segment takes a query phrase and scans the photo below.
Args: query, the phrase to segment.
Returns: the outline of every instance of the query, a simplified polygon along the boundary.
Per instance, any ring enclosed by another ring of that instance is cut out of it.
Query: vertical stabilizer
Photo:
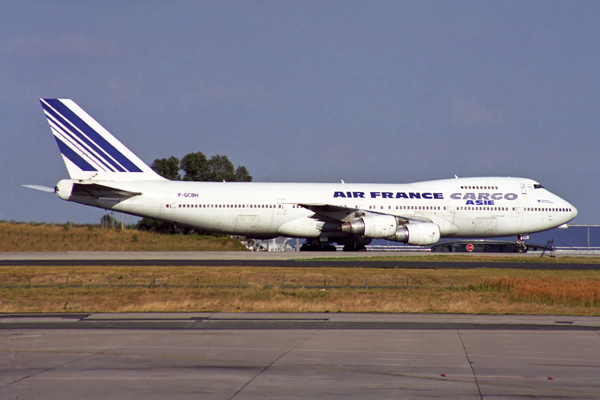
[[[42,106],[71,178],[78,179],[110,180],[121,181],[146,180],[165,180],[157,174],[147,165],[90,116],[74,102],[68,99],[40,99]]]

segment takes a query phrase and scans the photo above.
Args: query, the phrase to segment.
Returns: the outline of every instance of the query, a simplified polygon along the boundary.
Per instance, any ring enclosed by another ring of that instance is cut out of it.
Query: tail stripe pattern
[[[83,171],[97,171],[97,169],[92,166],[63,142],[55,135],[55,139],[62,154],[66,157],[76,165]]]
[[[93,169],[83,169],[90,171],[97,171],[98,169],[105,171],[116,172],[103,160],[108,156],[77,130],[67,121],[49,107],[42,103],[45,112],[56,139],[60,137],[63,147],[59,146],[60,152],[77,165],[80,165],[71,158],[76,155],[84,161],[84,157],[88,158],[88,162],[97,166]],[[114,161],[109,159],[113,165],[119,165]],[[123,168],[119,167],[120,172],[124,172]],[[64,153],[68,149],[70,153]]]
[[[93,167],[88,161],[95,161],[96,166],[99,163],[103,166],[99,169],[113,171],[115,169],[121,172],[143,172],[138,167],[71,110],[58,99],[43,99],[41,102],[43,107],[56,135],[61,133],[71,139],[68,143],[62,142],[63,147],[59,144],[60,152],[71,160],[83,170],[90,170],[82,168],[78,163],[74,161],[74,155],[78,155],[82,159],[77,162],[85,161],[89,166],[85,168]],[[88,160],[87,161],[82,157],[85,155]],[[69,148],[71,152],[67,151],[65,147]]]

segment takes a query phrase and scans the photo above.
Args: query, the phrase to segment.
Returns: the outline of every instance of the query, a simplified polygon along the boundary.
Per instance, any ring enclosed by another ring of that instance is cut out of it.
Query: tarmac
[[[581,399],[600,398],[600,317],[444,315],[421,314],[269,313],[94,313],[90,314],[20,314],[0,316],[0,399],[199,399],[283,399],[309,398],[340,399],[387,398],[522,399],[542,398]]]
[[[181,260],[278,260],[324,258],[360,258],[408,256],[430,255],[430,252],[345,252],[340,251],[332,252],[262,252],[240,251],[66,251],[62,252],[0,252],[0,260],[104,260],[109,259],[132,260],[158,260],[162,259]]]
[[[528,269],[547,270],[600,270],[600,264],[578,262],[574,263],[542,262],[539,256],[534,254],[520,255],[518,261],[513,258],[504,262],[497,262],[497,257],[514,257],[513,253],[476,253],[479,261],[467,262],[453,261],[441,258],[437,261],[419,260],[420,257],[403,259],[407,256],[423,256],[431,253],[417,252],[368,252],[362,253],[340,252],[194,252],[66,252],[0,253],[0,266],[217,266],[221,267],[234,266],[289,267],[400,268],[422,268],[426,269],[449,268],[463,269],[478,268]],[[486,256],[495,258],[489,262],[485,260]]]

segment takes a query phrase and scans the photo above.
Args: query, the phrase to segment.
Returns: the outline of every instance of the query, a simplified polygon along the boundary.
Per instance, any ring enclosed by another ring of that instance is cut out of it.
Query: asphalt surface
[[[552,331],[600,331],[600,318],[592,317],[588,319],[581,317],[553,317],[542,319],[535,317],[530,320],[514,316],[501,318],[495,316],[472,318],[467,316],[460,318],[449,316],[430,318],[423,316],[415,318],[410,315],[390,314],[383,317],[367,318],[362,314],[328,313],[318,314],[296,313],[270,313],[266,314],[254,313],[244,314],[218,313],[104,313],[98,314],[80,313],[57,313],[53,314],[0,314],[0,330],[15,329],[84,329],[187,330],[292,330],[298,329],[349,330],[428,330],[451,329],[474,330],[529,330]]]
[[[557,263],[539,262],[539,255],[519,255],[524,262],[459,262],[443,261],[439,262],[417,261],[393,261],[369,260],[372,258],[417,256],[430,255],[430,253],[381,252],[355,253],[333,252],[316,253],[312,252],[263,253],[243,252],[50,252],[48,253],[0,253],[0,266],[224,266],[298,267],[411,268],[433,269],[446,268],[462,269],[485,268],[556,270],[600,270],[600,264]],[[476,256],[481,257],[514,257],[514,254],[500,254],[484,253]]]
[[[600,397],[600,359],[600,317],[433,315],[405,314],[315,314],[187,313],[72,314],[4,315],[0,319],[0,399],[7,399],[185,399],[260,399],[269,398],[372,399],[454,398],[459,399],[531,398],[591,399]]]

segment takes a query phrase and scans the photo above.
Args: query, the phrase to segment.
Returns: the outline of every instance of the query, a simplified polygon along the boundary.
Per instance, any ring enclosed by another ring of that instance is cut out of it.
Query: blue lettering
[[[422,196],[423,199],[432,199],[433,197],[434,196],[430,193],[423,193]]]
[[[346,198],[346,196],[343,192],[339,191],[337,191],[335,192],[333,197],[336,198]]]
[[[364,192],[351,192],[353,193],[353,197],[356,198],[364,198]]]
[[[412,200],[413,198],[417,199],[420,199],[421,197],[420,193],[411,193],[413,192],[409,193],[409,196]]]
[[[389,192],[382,192],[382,198],[393,198],[393,193]]]
[[[396,194],[396,198],[403,198],[408,199],[408,195],[406,193],[402,192],[399,192]]]
[[[475,205],[473,200],[467,200],[466,203],[466,205]]]
[[[444,193],[435,193],[433,194],[434,198],[435,199],[444,199],[443,194]]]
[[[379,192],[370,192],[371,198],[376,198],[380,196],[382,194]]]

